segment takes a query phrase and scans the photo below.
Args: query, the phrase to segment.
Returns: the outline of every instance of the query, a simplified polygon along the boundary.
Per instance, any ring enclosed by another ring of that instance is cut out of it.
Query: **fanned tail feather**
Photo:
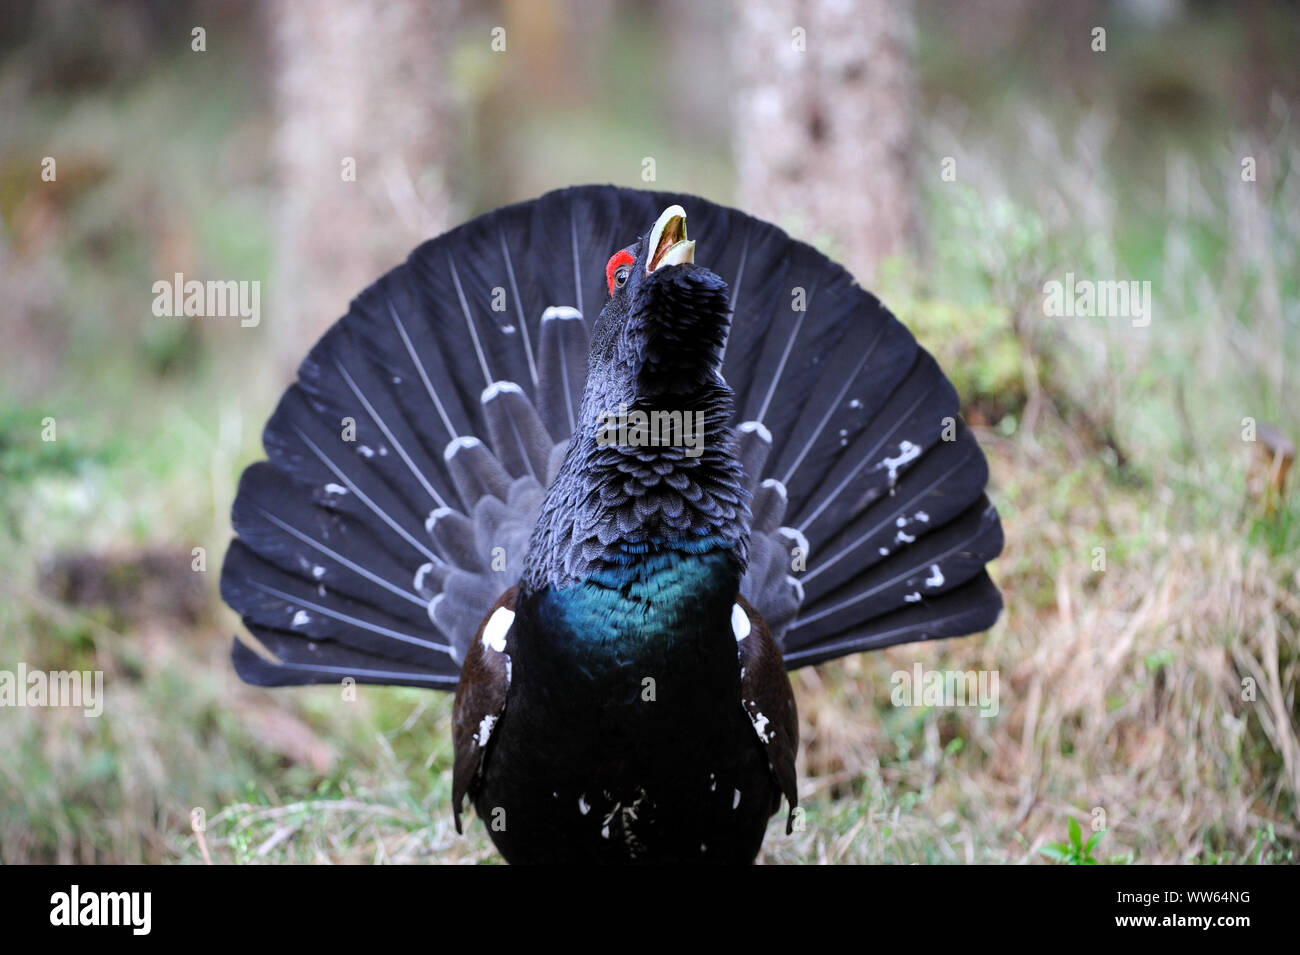
[[[223,566],[222,594],[274,661],[237,641],[233,661],[244,680],[263,685],[333,682],[349,677],[361,682],[454,688],[468,640],[500,594],[517,581],[533,524],[573,429],[586,375],[589,332],[606,295],[600,265],[671,203],[684,205],[698,240],[697,259],[729,282],[733,314],[723,373],[736,393],[738,449],[753,498],[753,540],[742,590],[779,639],[791,668],[893,643],[971,633],[992,625],[1002,601],[982,566],[1001,550],[1001,527],[984,494],[988,468],[974,438],[959,420],[957,398],[939,368],[899,322],[841,268],[769,224],[694,197],[603,187],[578,187],[492,212],[425,244],[361,295],[307,356],[263,433],[268,460],[246,470],[233,510],[236,539]]]

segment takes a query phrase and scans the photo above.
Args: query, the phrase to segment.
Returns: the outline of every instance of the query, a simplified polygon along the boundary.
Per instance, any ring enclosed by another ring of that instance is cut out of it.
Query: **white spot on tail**
[[[448,444],[444,452],[444,459],[449,462],[455,455],[460,450],[482,445],[482,442],[477,438],[470,435],[463,435],[455,438]]]
[[[938,564],[932,564],[930,567],[931,576],[925,580],[925,585],[932,588],[942,586],[945,581],[945,579]]]
[[[487,387],[481,394],[481,402],[486,403],[504,393],[518,393],[522,394],[522,389],[518,384],[508,381],[496,381]]]
[[[573,307],[569,306],[553,306],[547,308],[542,315],[542,321],[557,320],[576,320],[580,321],[584,318],[579,310]]]
[[[783,501],[788,501],[788,493],[784,484],[778,480],[769,478],[761,482],[761,487],[774,489]]]
[[[764,424],[758,421],[747,421],[739,424],[739,430],[743,433],[757,433],[759,437],[764,443],[772,444],[772,437],[770,431]]]
[[[297,627],[303,626],[310,621],[310,616],[305,610],[298,610],[295,614],[292,620],[292,626]]]
[[[429,513],[424,525],[427,533],[432,534],[437,521],[454,513],[453,509],[442,505]]]
[[[897,457],[885,457],[874,469],[887,468],[890,487],[892,488],[897,480],[899,469],[904,465],[916,459],[921,453],[921,448],[904,439],[899,444]]]
[[[796,528],[782,526],[777,529],[777,534],[789,542],[800,548],[803,556],[806,561],[810,556],[810,545],[807,538],[801,531]]]

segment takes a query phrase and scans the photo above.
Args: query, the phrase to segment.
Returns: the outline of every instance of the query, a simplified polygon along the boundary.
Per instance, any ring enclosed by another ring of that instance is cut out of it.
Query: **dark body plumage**
[[[247,470],[233,511],[238,536],[223,568],[223,595],[277,660],[271,663],[237,642],[234,661],[244,679],[267,685],[343,680],[456,688],[454,811],[468,795],[508,861],[752,861],[783,795],[794,812],[797,718],[785,669],[891,643],[969,633],[991,625],[1002,604],[982,565],[1001,550],[1001,528],[982,491],[988,470],[944,376],[903,327],[833,263],[766,224],[699,199],[587,186],[494,212],[427,244],[362,296],[308,358],[265,432],[270,461]],[[603,441],[600,421],[613,412],[669,412],[703,424],[701,446]],[[656,265],[678,221],[667,214],[621,254],[632,263],[604,290],[598,264],[674,202],[686,206],[702,262]],[[583,307],[608,299],[593,323]],[[335,423],[354,422],[352,440]]]

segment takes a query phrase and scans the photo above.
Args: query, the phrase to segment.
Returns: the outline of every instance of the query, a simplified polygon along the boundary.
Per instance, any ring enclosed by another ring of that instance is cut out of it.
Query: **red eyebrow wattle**
[[[623,265],[630,265],[635,261],[633,256],[628,250],[620,250],[613,255],[608,261],[605,268],[605,272],[610,295],[614,295],[614,272]]]

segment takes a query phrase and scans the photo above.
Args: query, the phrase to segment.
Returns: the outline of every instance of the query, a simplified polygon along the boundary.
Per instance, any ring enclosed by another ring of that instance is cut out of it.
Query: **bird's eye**
[[[609,294],[612,296],[617,288],[622,288],[630,278],[631,266],[635,260],[632,254],[625,249],[615,253],[607,263],[605,269]]]

